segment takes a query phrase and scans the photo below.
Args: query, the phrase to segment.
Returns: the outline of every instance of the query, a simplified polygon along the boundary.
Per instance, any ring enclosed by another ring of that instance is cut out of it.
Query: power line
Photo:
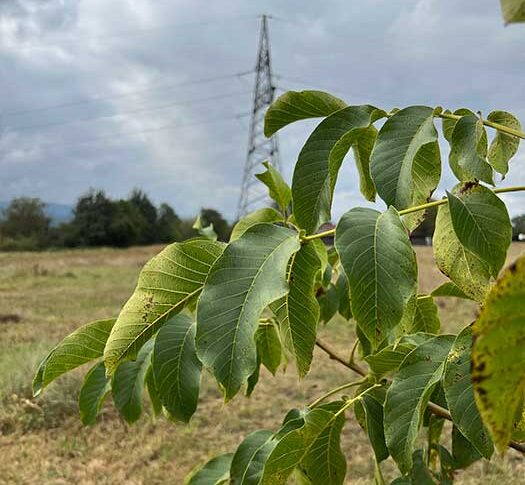
[[[251,94],[251,91],[244,91],[240,92],[228,93],[208,97],[186,100],[176,101],[161,105],[152,107],[149,107],[126,111],[115,114],[99,115],[76,119],[50,123],[25,126],[12,128],[12,130],[17,132],[65,125],[90,121],[119,117],[134,114],[161,110],[170,108],[175,106],[190,105],[203,102],[230,98],[244,95]]]
[[[58,143],[52,143],[43,145],[38,148],[44,149],[56,147],[66,148],[67,147],[77,146],[105,140],[112,140],[119,138],[169,130],[176,130],[176,129],[208,124],[213,124],[233,120],[247,116],[248,116],[252,113],[240,113],[233,116],[216,118],[189,123],[164,125],[159,127],[129,132],[120,133],[95,137],[68,144]]]
[[[239,20],[256,19],[258,15],[239,15],[225,18],[210,20],[184,23],[167,26],[162,26],[146,29],[134,29],[102,35],[89,36],[78,36],[74,38],[61,37],[51,39],[47,42],[32,43],[20,42],[16,42],[6,45],[11,48],[22,49],[33,49],[51,47],[56,47],[62,44],[71,44],[84,43],[95,40],[101,40],[113,38],[127,37],[141,35],[148,35],[163,31],[168,31],[172,32],[177,29],[191,27],[201,27]]]
[[[8,112],[2,114],[3,117],[10,116],[16,116],[68,107],[100,102],[123,98],[153,91],[168,91],[179,87],[196,84],[203,84],[250,74],[254,72],[253,70],[231,74],[190,80],[174,84],[162,86],[156,86],[117,95],[113,95],[103,96],[86,99],[80,99],[75,101],[53,105],[49,105],[27,110],[20,110]]]

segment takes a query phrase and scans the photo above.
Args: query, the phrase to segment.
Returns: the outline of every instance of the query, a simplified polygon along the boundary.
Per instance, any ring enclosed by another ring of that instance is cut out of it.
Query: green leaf
[[[260,325],[256,332],[255,338],[257,345],[257,350],[261,358],[262,363],[274,376],[281,362],[282,357],[281,348],[281,344],[278,331],[276,327],[273,323]]]
[[[338,294],[338,298],[339,304],[338,311],[341,316],[347,320],[351,320],[352,316],[350,298],[348,279],[342,270],[338,277],[336,284],[336,289]]]
[[[33,381],[33,392],[34,396],[38,395],[42,390],[45,387],[55,379],[65,373],[73,369],[102,356],[104,351],[104,347],[116,319],[108,319],[94,321],[82,326],[66,337],[56,346],[51,351],[43,360],[40,364]]]
[[[466,468],[476,461],[482,458],[482,456],[471,443],[468,439],[463,436],[456,426],[453,426],[452,435],[452,453],[454,468],[459,469],[464,469]]]
[[[365,359],[373,373],[379,378],[386,374],[397,370],[407,355],[415,348],[433,337],[431,334],[421,333],[411,335],[405,335],[396,343],[391,344],[383,348],[374,354],[367,355]]]
[[[302,245],[300,250],[295,254],[291,267],[290,280],[290,291],[282,298],[269,305],[279,323],[284,345],[295,358],[299,375],[303,377],[308,373],[313,355],[320,312],[319,304],[314,296],[316,275],[320,271],[321,263],[316,245],[313,241]]]
[[[155,340],[154,350],[152,356],[152,365],[154,378],[161,402],[165,409],[174,420],[188,422],[196,410],[198,401],[202,365],[197,357],[195,347],[195,336],[196,328],[192,318],[185,314],[178,314],[169,319],[159,331]]]
[[[483,424],[474,400],[474,392],[472,386],[470,372],[471,362],[470,358],[472,341],[472,330],[469,325],[459,333],[451,349],[446,361],[443,379],[443,387],[448,406],[454,423],[464,437],[468,439],[477,450],[486,458],[490,458],[493,452],[493,445]]]
[[[233,455],[232,453],[226,453],[213,458],[203,465],[198,467],[187,476],[184,482],[185,485],[219,485],[227,482],[229,478],[229,472],[232,461]]]
[[[459,240],[454,230],[448,204],[439,207],[436,219],[436,223],[433,238],[433,251],[436,264],[442,273],[449,277],[459,289],[475,301],[482,302],[489,288],[491,280],[491,273],[489,265],[478,256],[464,247]]]
[[[436,297],[455,297],[465,299],[473,299],[467,295],[452,282],[445,282],[431,292],[431,296]]]
[[[510,160],[517,152],[521,140],[517,137],[506,134],[497,130],[495,136],[490,146],[488,153],[488,161],[497,172],[505,176],[509,169],[508,164]],[[488,115],[487,120],[519,131],[521,130],[521,125],[518,119],[508,112],[502,111],[493,111]]]
[[[162,412],[163,408],[158,389],[155,380],[153,372],[153,366],[151,363],[146,372],[145,381],[146,386],[152,407],[153,412],[154,416],[158,416]]]
[[[229,244],[222,255],[213,266],[197,306],[197,326],[196,343],[198,356],[205,366],[209,368],[223,389],[226,401],[230,400],[256,368],[257,355],[254,337],[261,313],[269,304],[287,293],[286,270],[290,257],[300,249],[298,234],[292,230],[266,223],[262,223],[251,227],[237,240]]]
[[[525,0],[500,0],[501,3],[502,15],[506,24],[512,23],[525,22]]]
[[[497,276],[505,261],[508,248],[512,238],[512,225],[505,204],[489,189],[480,185],[467,184],[458,188],[452,193],[447,193],[452,224],[457,237],[465,248],[478,256],[489,265],[493,278]]]
[[[111,385],[113,398],[115,406],[125,421],[131,424],[138,420],[142,412],[142,400],[143,396],[145,375],[151,361],[151,354],[153,349],[154,341],[153,339],[145,343],[140,350],[135,361],[127,361],[120,364],[113,375]]]
[[[146,264],[140,273],[136,289],[121,311],[106,345],[104,356],[107,372],[111,374],[122,360],[132,359],[143,344],[173,315],[180,312],[189,302],[197,298],[203,287],[210,269],[223,250],[225,244],[201,239],[195,239],[169,245]]]
[[[452,138],[452,134],[456,125],[457,121],[456,119],[442,118],[442,124],[443,134],[446,140],[450,143]],[[475,115],[470,109],[464,108],[459,108],[452,113],[455,115],[460,116],[471,115]],[[447,110],[443,113],[449,114],[452,112],[449,110]]]
[[[440,327],[440,322],[438,314],[438,310],[432,296],[428,295],[418,295],[416,302],[416,309],[414,319],[410,331],[410,333],[424,332],[434,334],[439,333]]]
[[[348,278],[350,289],[352,314],[358,325],[375,348],[399,324],[410,300],[415,295],[417,283],[417,266],[415,254],[405,229],[395,209],[391,207],[384,213],[365,208],[354,208],[343,215],[336,228],[335,246],[340,256],[341,263]]]
[[[386,442],[392,456],[403,473],[407,473],[412,467],[412,456],[415,440],[422,423],[423,414],[433,391],[439,382],[443,372],[444,361],[454,340],[453,336],[447,335],[439,335],[425,342],[408,354],[402,363],[387,393],[384,410],[385,432]]]
[[[411,478],[410,483],[414,485],[435,485],[432,475],[425,462],[423,450],[415,450],[412,457],[413,467],[411,471]]]
[[[279,212],[272,208],[262,208],[251,213],[237,222],[232,231],[230,238],[230,242],[239,239],[246,230],[250,227],[257,224],[266,222],[270,223],[283,221],[283,216]]]
[[[319,321],[324,323],[328,323],[334,317],[338,310],[339,306],[339,295],[336,287],[331,283],[330,283],[328,287],[317,299],[319,304],[320,310],[320,316]]]
[[[284,213],[285,213],[291,201],[291,190],[287,183],[284,180],[281,175],[274,167],[270,165],[268,161],[264,161],[263,164],[267,170],[262,173],[254,175],[268,187],[270,198],[275,201],[282,211]]]
[[[384,112],[370,105],[350,106],[335,112],[320,123],[308,139],[300,153],[295,167],[292,184],[293,206],[293,211],[297,224],[308,233],[313,233],[324,223],[330,221],[332,200],[339,169],[345,153],[335,147],[343,136],[351,136],[353,131],[368,127],[377,119],[384,116]]]
[[[370,172],[370,158],[377,136],[377,129],[372,125],[365,128],[359,128],[351,130],[342,136],[334,146],[330,153],[330,163],[335,165],[340,164],[348,152],[352,147],[354,157],[360,180],[360,189],[365,198],[370,201],[375,201],[376,190]]]
[[[385,392],[384,388],[378,388],[362,396],[360,400],[355,403],[354,408],[357,421],[366,433],[373,448],[376,459],[378,463],[388,458],[389,452],[385,441],[383,417],[383,406],[385,398]]]
[[[425,106],[410,106],[397,112],[387,120],[380,130],[371,157],[371,174],[378,193],[386,203],[399,209],[404,209],[421,203],[430,197],[439,180],[441,163],[437,141],[438,134],[433,122],[435,109]]]
[[[487,155],[487,135],[483,124],[479,118],[473,114],[466,114],[457,121],[451,134],[450,145],[449,163],[453,172],[461,182],[482,180],[487,183],[494,185],[492,168],[486,159]]]
[[[515,416],[521,405],[525,391],[525,372],[523,364],[525,360],[525,327],[524,323],[525,307],[525,256],[521,256],[515,263],[505,270],[486,298],[480,314],[473,326],[472,377],[477,405],[484,422],[491,434],[498,451],[503,452],[511,438]]]
[[[346,103],[342,100],[325,92],[310,90],[298,92],[292,91],[286,92],[273,102],[267,111],[265,118],[264,133],[266,137],[269,137],[285,126],[296,121],[311,118],[327,116],[340,109],[346,107]]]
[[[211,222],[208,226],[203,226],[200,214],[196,219],[192,227],[194,229],[198,232],[199,235],[203,237],[212,241],[217,241],[218,237]]]
[[[111,384],[109,379],[106,375],[104,363],[100,362],[92,367],[86,375],[79,393],[79,406],[81,422],[85,425],[93,425],[107,396],[111,390]]]
[[[344,414],[337,412],[342,403],[331,403],[317,407],[306,413],[303,418],[297,418],[285,424],[283,428],[276,436],[277,443],[269,455],[264,468],[262,485],[279,485],[287,483],[288,478],[298,465],[303,475],[307,477],[312,485],[338,485],[343,483],[346,472],[346,461],[340,449],[340,434],[345,421]]]
[[[257,356],[256,368],[248,378],[247,381],[246,391],[245,393],[246,397],[250,397],[254,390],[259,380],[260,375],[261,359],[259,352],[258,351]]]
[[[260,430],[252,433],[246,437],[237,449],[233,457],[230,470],[230,485],[258,485],[262,477],[265,462],[276,443],[273,439],[273,432],[265,430]]]

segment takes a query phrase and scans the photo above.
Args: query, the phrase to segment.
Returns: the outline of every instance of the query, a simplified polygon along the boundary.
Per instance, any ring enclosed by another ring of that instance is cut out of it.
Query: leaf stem
[[[497,123],[481,118],[482,123],[486,126],[490,127],[506,134],[518,137],[518,138],[525,139],[525,133],[498,123]],[[459,120],[463,116],[457,115],[450,113],[441,113],[436,116],[443,119]]]
[[[351,364],[348,362],[327,344],[319,339],[316,340],[316,345],[328,354],[330,358],[337,361],[346,367],[361,375],[362,377],[366,377],[367,371],[356,364]],[[432,413],[449,421],[453,421],[450,412],[446,409],[432,402],[428,402],[427,407]],[[525,454],[525,443],[521,443],[511,440],[508,446],[524,454]]]
[[[307,407],[311,409],[319,405],[323,401],[327,398],[343,390],[363,384],[367,382],[367,378],[363,378],[356,381],[353,381],[334,388],[322,395],[310,404]]]
[[[423,210],[434,207],[446,204],[449,200],[445,198],[440,200],[430,202],[417,206],[412,207],[402,210],[398,212],[400,216]],[[335,233],[335,228],[326,231],[307,236],[303,236],[302,239],[303,241],[307,241],[320,238],[333,236]],[[494,189],[493,192],[497,194],[502,193],[525,191],[525,186],[514,186],[510,187],[506,187]]]
[[[336,417],[343,413],[352,405],[357,401],[361,399],[362,397],[363,396],[373,389],[374,389],[382,386],[379,384],[374,384],[353,398],[346,401],[344,405],[335,413],[335,417]]]

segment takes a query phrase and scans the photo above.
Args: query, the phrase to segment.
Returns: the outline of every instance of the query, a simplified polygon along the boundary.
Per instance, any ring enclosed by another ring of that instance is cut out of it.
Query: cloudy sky
[[[102,188],[113,197],[125,197],[134,186],[144,189],[157,202],[168,201],[183,217],[195,214],[203,205],[218,208],[231,220],[235,215],[246,149],[253,74],[241,74],[254,69],[258,34],[258,14],[265,12],[276,17],[269,25],[276,85],[283,89],[317,88],[334,92],[353,104],[372,103],[386,109],[414,104],[440,105],[450,109],[466,106],[486,114],[495,108],[512,111],[525,123],[525,25],[502,26],[498,0],[373,0],[291,1],[117,0],[0,0],[0,164],[2,187],[0,201],[23,195],[39,197],[48,202],[71,203],[90,187]],[[297,154],[315,123],[307,122],[284,129],[279,140],[285,176],[290,179]],[[336,216],[352,206],[362,204],[352,163],[350,159],[342,168],[334,209]],[[525,151],[522,147],[504,184],[525,184]],[[525,212],[525,195],[507,196],[513,215]],[[455,183],[448,170],[443,177],[442,188]]]

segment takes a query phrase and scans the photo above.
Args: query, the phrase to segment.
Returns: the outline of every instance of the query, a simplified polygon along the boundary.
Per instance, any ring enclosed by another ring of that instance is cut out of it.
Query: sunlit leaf
[[[481,417],[475,404],[470,372],[471,363],[470,359],[472,340],[472,330],[469,325],[459,333],[451,349],[446,361],[443,379],[443,387],[449,409],[454,423],[458,428],[463,436],[469,440],[479,453],[488,459],[493,454],[492,442],[482,422]]]
[[[205,366],[210,370],[224,390],[225,399],[230,400],[255,370],[257,362],[257,355],[254,337],[262,311],[271,303],[287,293],[286,269],[291,256],[300,249],[299,237],[297,233],[289,229],[266,223],[262,223],[251,227],[237,240],[229,244],[213,267],[197,304],[197,326],[196,343],[198,356]]]
[[[299,92],[293,91],[288,91],[274,101],[267,111],[265,118],[264,135],[269,137],[285,126],[296,121],[311,118],[327,116],[340,109],[345,107],[346,103],[340,99],[325,92],[319,91],[308,90]]]
[[[506,24],[513,23],[521,22],[525,22],[525,0],[500,0],[501,4],[502,14]]]
[[[110,332],[115,322],[115,318],[114,319],[99,320],[83,325],[62,340],[44,359],[40,364],[33,381],[33,393],[36,397],[41,391],[41,390],[59,376],[73,369],[102,356]]]
[[[230,242],[240,238],[246,230],[250,227],[257,224],[266,222],[270,223],[283,221],[283,216],[279,212],[272,208],[262,208],[251,213],[237,222],[237,223],[233,228],[230,238]]]
[[[181,421],[188,422],[196,410],[198,400],[202,365],[197,357],[195,347],[195,324],[190,316],[183,314],[179,314],[170,318],[159,331],[156,337],[154,349],[152,356],[152,365],[154,378],[161,402],[166,410],[173,419]]]
[[[473,327],[472,370],[472,380],[478,408],[485,424],[489,430],[498,450],[502,453],[511,438],[516,414],[523,401],[525,390],[525,369],[523,365],[525,361],[525,327],[524,323],[525,307],[525,255],[521,257],[505,271],[490,292]]]
[[[384,115],[384,112],[370,105],[350,106],[335,112],[320,123],[308,139],[300,153],[295,167],[292,184],[293,206],[293,211],[297,224],[308,233],[314,233],[323,223],[331,221],[331,209],[333,194],[339,170],[345,153],[337,149],[337,156],[333,156],[333,151],[341,137],[352,137],[351,132],[369,127],[374,121]]]
[[[224,244],[218,242],[201,239],[194,239],[179,243],[175,243],[168,246],[148,262],[141,271],[136,289],[121,311],[106,345],[104,355],[107,371],[111,374],[122,360],[133,358],[142,345],[173,315],[180,312],[189,302],[197,298],[203,287],[210,268],[223,251]]]
[[[212,241],[216,241],[218,237],[214,229],[213,223],[206,226],[203,226],[200,214],[196,219],[192,227],[194,229],[198,232],[199,235],[203,237]]]
[[[384,409],[385,435],[387,445],[392,456],[403,473],[407,473],[412,467],[412,455],[415,441],[422,422],[423,413],[432,393],[442,377],[444,363],[454,339],[452,335],[439,335],[425,342],[408,354],[402,363],[387,393]]]
[[[354,319],[370,341],[376,346],[399,324],[409,301],[416,293],[417,266],[415,254],[405,229],[395,209],[391,208],[383,213],[367,208],[354,208],[343,215],[336,229],[335,245],[340,256],[342,265],[348,278],[351,296],[351,308]]]
[[[105,367],[102,361],[92,367],[86,375],[82,386],[79,393],[79,408],[81,421],[85,425],[90,425],[94,424],[106,397],[111,390],[111,386],[110,379],[106,376]]]
[[[437,141],[438,134],[433,122],[434,108],[423,106],[410,106],[397,112],[387,120],[380,130],[371,157],[371,174],[378,193],[386,203],[400,209],[404,209],[414,205],[418,205],[429,199],[439,180],[441,163]]]

